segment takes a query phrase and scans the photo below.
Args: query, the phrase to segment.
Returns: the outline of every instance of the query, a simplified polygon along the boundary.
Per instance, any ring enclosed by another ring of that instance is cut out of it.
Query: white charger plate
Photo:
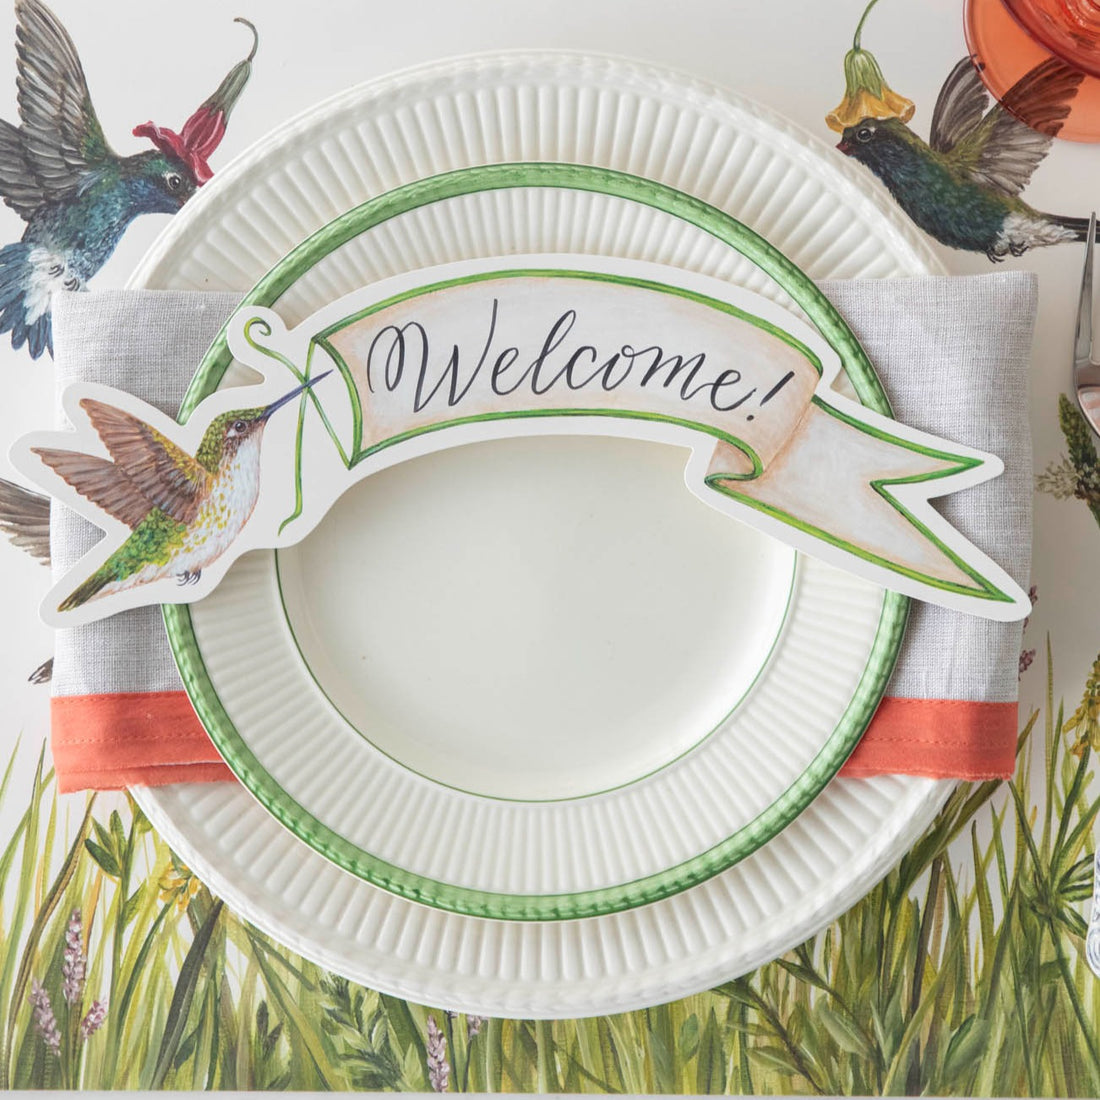
[[[174,222],[134,278],[135,285],[241,289],[272,266],[280,253],[362,198],[438,172],[494,160],[580,161],[644,175],[686,190],[749,223],[816,277],[919,273],[933,266],[907,227],[853,186],[848,171],[754,106],[662,71],[620,61],[542,54],[473,59],[440,65],[354,90],[296,121],[232,166]],[[561,923],[482,920],[420,906],[343,873],[289,835],[242,791],[231,786],[162,788],[138,794],[155,825],[231,905],[290,946],[349,976],[400,995],[485,1013],[550,1016],[616,1011],[682,994],[744,971],[804,937],[861,893],[928,821],[947,785],[896,776],[872,781],[835,781],[794,824],[744,862],[688,891],[640,909]],[[681,224],[655,225],[592,207],[551,219],[497,209],[492,217],[458,219],[432,234],[428,225],[374,240],[352,263],[327,267],[277,303],[287,320],[358,284],[412,267],[510,251],[588,251],[659,260],[744,283],[783,301],[775,286],[731,250]],[[508,466],[546,459],[510,454]],[[617,461],[610,450],[597,458],[601,464]],[[415,500],[417,486],[395,495]]]

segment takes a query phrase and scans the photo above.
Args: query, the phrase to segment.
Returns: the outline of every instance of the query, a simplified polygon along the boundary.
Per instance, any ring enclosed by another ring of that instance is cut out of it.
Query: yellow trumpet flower
[[[825,120],[830,129],[840,132],[866,118],[879,119],[897,118],[905,123],[914,115],[915,105],[911,100],[893,91],[886,83],[879,65],[872,53],[857,46],[846,54],[844,64],[846,91],[841,103],[826,116]]]
[[[824,119],[831,130],[840,132],[866,118],[879,119],[897,118],[904,123],[911,119],[915,110],[914,102],[895,92],[887,85],[880,67],[874,55],[861,47],[861,35],[864,23],[878,0],[870,0],[863,12],[855,30],[852,49],[845,55],[844,64],[846,91],[841,103]]]

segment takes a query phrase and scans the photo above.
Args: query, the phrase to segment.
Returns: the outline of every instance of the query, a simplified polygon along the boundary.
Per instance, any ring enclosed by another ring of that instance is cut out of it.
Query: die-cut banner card
[[[777,304],[725,282],[663,265],[587,256],[537,255],[472,261],[426,269],[372,284],[328,305],[289,330],[272,310],[245,304],[228,322],[228,344],[236,359],[263,375],[262,384],[219,391],[203,400],[182,425],[121,390],[74,384],[62,398],[75,432],[38,432],[17,441],[11,459],[22,473],[106,531],[106,537],[53,587],[42,604],[43,619],[54,626],[73,626],[140,605],[193,602],[213,590],[235,559],[249,550],[285,548],[309,534],[337,498],[358,481],[393,464],[469,442],[536,434],[623,436],[689,447],[686,486],[705,503],[820,559],[906,595],[996,620],[1019,620],[1031,611],[1028,597],[1001,568],[948,524],[929,501],[1000,475],[1000,458],[907,427],[831,391],[842,364],[820,335]]]

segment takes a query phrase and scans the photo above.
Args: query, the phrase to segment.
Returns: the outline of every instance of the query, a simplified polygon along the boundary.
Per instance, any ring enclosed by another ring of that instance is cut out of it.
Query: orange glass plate
[[[1094,77],[1100,77],[1100,7],[1095,0],[1003,0],[1004,4],[1027,33],[1055,55],[1074,67]]]
[[[999,100],[1026,73],[1038,65],[1056,55],[1030,35],[1014,16],[1004,0],[967,0],[964,24],[967,44],[987,88]],[[1081,142],[1100,142],[1100,78],[1086,74],[1071,105],[1070,113],[1058,136],[1069,140]]]

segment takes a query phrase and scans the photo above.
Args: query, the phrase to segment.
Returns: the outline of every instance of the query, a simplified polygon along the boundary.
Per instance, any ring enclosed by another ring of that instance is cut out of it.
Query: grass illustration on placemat
[[[411,1004],[355,986],[293,955],[229,913],[159,840],[136,805],[100,816],[91,797],[80,821],[67,821],[76,800],[57,800],[50,772],[41,761],[18,827],[0,852],[0,1086],[9,1087],[305,1089],[376,1090],[1021,1095],[1100,1096],[1100,984],[1085,965],[1083,904],[1091,894],[1091,831],[1100,801],[1092,796],[1091,746],[1055,703],[1048,644],[1045,711],[1031,714],[1020,734],[1020,765],[1015,782],[960,785],[928,832],[878,887],[826,931],[770,965],[711,991],[652,1009],[603,1018],[546,1022],[486,1019]],[[0,786],[0,799],[13,800],[11,765]]]

